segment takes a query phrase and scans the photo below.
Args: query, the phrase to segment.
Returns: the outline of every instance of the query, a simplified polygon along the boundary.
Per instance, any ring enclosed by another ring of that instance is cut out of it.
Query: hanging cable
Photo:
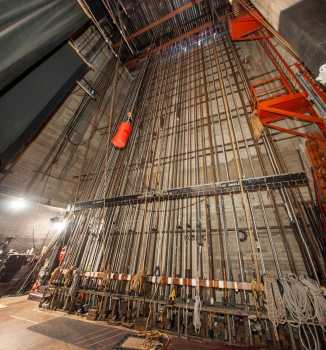
[[[102,36],[105,42],[109,47],[112,53],[116,58],[117,56],[117,55],[113,48],[111,43],[106,33],[92,12],[92,11],[88,4],[83,0],[77,0],[77,1],[87,17],[91,19],[94,24]]]
[[[123,24],[121,19],[119,9],[118,10],[118,19],[117,19],[111,6],[108,0],[101,0],[101,1],[108,12],[113,22],[116,26],[126,44],[132,55],[134,55],[134,51],[129,42],[123,28]],[[116,5],[119,6],[119,4]]]

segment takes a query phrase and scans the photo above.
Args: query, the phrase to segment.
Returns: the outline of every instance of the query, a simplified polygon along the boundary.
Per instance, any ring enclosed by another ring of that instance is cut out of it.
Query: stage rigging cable
[[[168,329],[181,335],[209,336],[232,344],[263,345],[282,341],[295,347],[296,340],[312,348],[322,342],[321,318],[326,308],[319,283],[325,280],[325,264],[311,224],[316,214],[305,207],[311,189],[303,171],[290,172],[281,158],[279,144],[274,134],[264,130],[259,141],[254,136],[251,119],[254,108],[252,90],[236,46],[231,40],[226,27],[221,23],[200,33],[187,38],[148,57],[131,83],[120,113],[114,113],[119,91],[114,76],[111,105],[101,109],[107,118],[107,132],[101,145],[92,159],[85,160],[83,172],[88,181],[79,180],[78,194],[67,215],[71,231],[60,273],[49,285],[49,307],[73,310],[81,303],[96,311],[97,318],[136,323],[145,315],[145,327]],[[113,134],[118,136],[129,112],[132,117],[132,130],[123,141],[129,143],[122,152],[111,144]],[[297,316],[301,306],[301,293],[294,302],[292,289],[304,287],[309,289],[308,318]],[[74,284],[73,296],[65,274],[78,266],[79,285]],[[296,334],[295,323],[304,334]]]

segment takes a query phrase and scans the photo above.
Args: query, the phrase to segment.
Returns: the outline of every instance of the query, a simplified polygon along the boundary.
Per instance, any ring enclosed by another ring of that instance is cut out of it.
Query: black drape
[[[76,0],[0,0],[0,90],[2,89],[40,60],[69,37],[75,31],[81,27],[88,20],[80,8]]]

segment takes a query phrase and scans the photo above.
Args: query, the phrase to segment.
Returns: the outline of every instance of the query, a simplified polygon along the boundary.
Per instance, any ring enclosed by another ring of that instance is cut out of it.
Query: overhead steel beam
[[[73,209],[75,211],[86,209],[92,209],[102,207],[108,207],[123,206],[143,203],[148,202],[162,201],[180,199],[208,196],[225,195],[232,193],[238,193],[241,191],[240,180],[233,180],[231,181],[227,181],[209,184],[198,185],[181,188],[173,188],[162,191],[158,193],[152,192],[129,195],[125,195],[117,197],[76,203]],[[245,191],[254,191],[285,188],[286,187],[303,186],[307,185],[307,178],[304,172],[299,173],[290,173],[260,177],[250,178],[246,178],[242,180],[242,186]]]
[[[141,35],[158,26],[181,13],[182,13],[187,10],[200,3],[204,1],[202,0],[193,0],[188,3],[172,11],[166,15],[153,22],[146,26],[133,33],[129,36],[128,35],[127,39],[129,42]],[[113,44],[113,48],[115,49],[119,47],[121,44],[121,40],[117,43]]]
[[[133,67],[138,63],[147,57],[152,55],[158,52],[171,46],[176,43],[185,39],[195,34],[200,33],[209,28],[213,26],[213,22],[212,21],[208,21],[201,25],[177,37],[166,42],[161,45],[150,50],[148,50],[138,56],[128,61],[126,64],[129,69]]]

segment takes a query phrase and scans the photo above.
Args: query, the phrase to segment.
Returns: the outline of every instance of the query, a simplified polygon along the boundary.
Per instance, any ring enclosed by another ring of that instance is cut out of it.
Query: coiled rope
[[[326,318],[326,305],[325,292],[326,292],[325,288],[320,288],[318,284],[314,280],[306,278],[300,278],[301,283],[307,288],[308,292],[308,296],[313,307],[314,311],[314,318],[318,320],[318,322],[322,327],[325,332]]]
[[[292,274],[283,275],[278,281],[273,273],[268,273],[264,278],[264,289],[266,300],[266,306],[268,317],[273,326],[275,337],[278,342],[279,338],[277,329],[280,324],[288,323],[289,326],[297,329],[300,341],[304,349],[309,350],[320,350],[321,348],[317,327],[321,327],[322,332],[326,332],[326,289],[320,286],[316,281],[309,278]]]
[[[309,350],[320,350],[320,344],[316,326],[321,326],[322,331],[325,331],[326,307],[326,301],[324,295],[324,290],[314,281],[308,278],[302,277],[298,278],[294,273],[281,277],[280,282],[283,289],[283,302],[289,316],[288,322],[290,326],[298,328],[298,330],[300,341],[304,349]]]

